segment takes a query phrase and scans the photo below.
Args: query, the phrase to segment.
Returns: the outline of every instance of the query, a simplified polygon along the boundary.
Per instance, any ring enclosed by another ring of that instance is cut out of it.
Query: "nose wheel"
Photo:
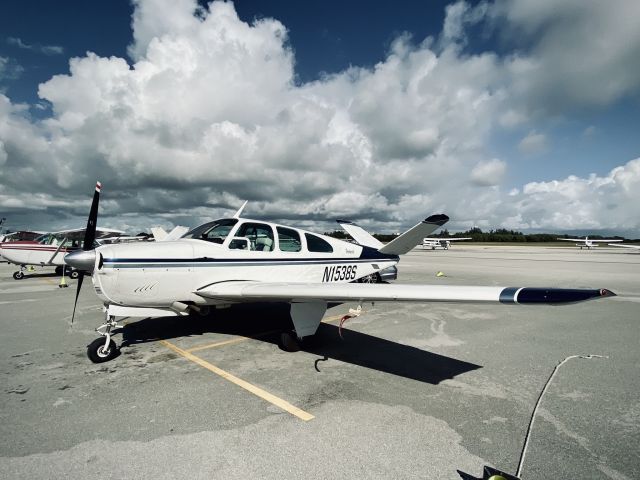
[[[105,318],[105,323],[95,330],[102,336],[89,344],[87,348],[87,357],[94,363],[101,363],[110,361],[120,354],[116,344],[111,338],[112,330],[118,327],[117,322],[114,317],[107,314]]]
[[[19,280],[23,279],[25,275],[24,272],[26,270],[26,266],[25,265],[21,265],[20,268],[20,270],[13,273],[13,276],[14,280]]]
[[[94,363],[102,363],[110,360],[116,357],[118,352],[115,342],[110,339],[106,342],[104,338],[98,338],[89,344],[87,348],[87,354],[90,360]]]

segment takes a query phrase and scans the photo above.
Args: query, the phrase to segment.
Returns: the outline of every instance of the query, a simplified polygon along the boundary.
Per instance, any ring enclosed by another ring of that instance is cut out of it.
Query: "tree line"
[[[458,238],[469,237],[475,242],[519,242],[526,243],[555,242],[559,238],[583,238],[583,236],[579,236],[564,234],[557,234],[541,233],[525,234],[522,232],[502,228],[498,229],[492,229],[486,232],[477,227],[475,227],[463,232],[451,233],[446,229],[430,236],[436,238],[449,237]],[[374,237],[384,243],[389,242],[398,236],[395,234],[373,234]],[[345,232],[340,230],[336,230],[331,232],[325,232],[326,235],[341,239],[347,239],[351,237]],[[625,240],[624,237],[618,236],[604,237],[600,235],[589,235],[589,238],[595,240],[607,238]]]

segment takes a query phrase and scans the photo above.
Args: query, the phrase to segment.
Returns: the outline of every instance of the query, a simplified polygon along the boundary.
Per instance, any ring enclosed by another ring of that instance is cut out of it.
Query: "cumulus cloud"
[[[471,55],[463,53],[466,27],[492,15],[510,22],[510,3],[498,3],[505,11],[497,16],[488,5],[472,8],[461,2],[449,8],[441,41],[426,39],[417,45],[407,36],[398,37],[383,60],[370,69],[356,67],[300,86],[295,81],[295,60],[285,24],[271,18],[241,22],[232,3],[214,2],[204,9],[193,0],[136,0],[132,22],[133,40],[128,50],[134,62],[91,54],[70,60],[69,74],[56,76],[39,86],[39,97],[51,106],[52,116],[34,122],[26,109],[0,94],[0,159],[4,159],[0,206],[12,215],[47,215],[56,227],[79,226],[86,214],[94,180],[104,182],[102,219],[112,227],[139,229],[152,225],[191,224],[231,213],[246,199],[250,200],[247,215],[317,226],[323,220],[347,216],[378,231],[398,231],[430,213],[445,211],[461,226],[529,225],[531,229],[556,224],[553,216],[561,211],[577,220],[587,218],[556,202],[548,203],[558,210],[548,209],[544,201],[559,194],[552,189],[544,193],[529,185],[506,193],[499,188],[508,164],[487,154],[491,135],[497,128],[525,126],[529,118],[518,95],[536,90],[512,79],[518,76],[515,57],[502,58],[493,52]],[[546,146],[546,137],[532,130],[520,146],[531,153]],[[628,163],[615,177],[613,192],[623,189],[621,177],[638,175]],[[626,213],[638,208],[622,202],[606,204]],[[566,182],[583,183],[585,199],[595,183],[577,178]],[[622,216],[594,216],[604,224]],[[531,61],[537,61],[545,50],[535,47]]]
[[[605,227],[623,230],[637,230],[640,208],[640,157],[612,170],[605,177],[592,174],[586,178],[570,176],[563,180],[556,180],[548,182],[532,182],[525,185],[516,206],[524,219],[522,224],[524,228],[553,228],[557,229],[600,228]]]
[[[507,166],[505,162],[498,159],[491,159],[493,160],[480,162],[475,166],[471,172],[471,178],[474,183],[481,186],[494,186],[500,184],[506,170]]]
[[[599,107],[610,104],[627,95],[637,96],[640,82],[640,31],[637,27],[637,20],[640,16],[640,2],[633,0],[616,0],[612,2],[598,2],[575,0],[556,2],[533,0],[501,0],[492,5],[491,14],[500,24],[501,34],[506,41],[520,45],[521,49],[512,54],[506,65],[511,75],[512,88],[531,113],[563,114],[569,109]]]
[[[536,154],[541,153],[547,150],[547,137],[543,134],[531,131],[520,141],[518,145],[518,149],[522,152],[526,154]]]

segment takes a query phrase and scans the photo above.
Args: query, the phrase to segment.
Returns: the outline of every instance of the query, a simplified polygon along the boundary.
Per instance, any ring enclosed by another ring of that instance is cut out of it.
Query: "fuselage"
[[[64,257],[65,255],[78,249],[78,247],[71,244],[67,245],[58,243],[51,237],[44,235],[36,240],[30,241],[23,241],[7,242],[0,244],[0,253],[4,259],[12,263],[19,265],[65,266]]]
[[[217,303],[198,296],[196,290],[215,283],[237,281],[321,283],[325,282],[348,283],[398,264],[399,256],[383,254],[374,249],[298,229],[267,222],[245,219],[222,219],[196,228],[177,241],[153,243],[108,245],[97,248],[94,271],[92,277],[96,293],[105,304],[147,307],[167,307],[176,302],[188,302],[198,304]]]
[[[451,242],[447,240],[424,240],[422,244],[423,248],[430,248],[434,250],[440,248],[445,249],[445,250],[450,248]]]

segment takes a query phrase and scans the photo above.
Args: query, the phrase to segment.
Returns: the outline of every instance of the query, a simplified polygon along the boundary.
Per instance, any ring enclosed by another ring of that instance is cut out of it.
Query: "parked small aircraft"
[[[19,231],[8,233],[0,234],[0,261],[10,263],[10,262],[3,257],[1,247],[3,243],[15,242],[18,241],[33,240],[46,232]]]
[[[596,239],[598,240],[590,239],[587,235],[584,239],[578,238],[557,238],[557,240],[566,241],[577,242],[581,242],[575,245],[581,249],[585,248],[589,249],[597,247],[598,243],[617,242],[623,242],[619,239]]]
[[[62,274],[65,264],[64,259],[65,255],[80,248],[80,242],[85,235],[85,229],[75,229],[43,234],[33,240],[25,240],[0,243],[0,254],[9,262],[20,266],[20,270],[13,273],[13,279],[18,280],[24,278],[24,272],[28,265],[45,266],[54,266],[57,274]],[[96,231],[95,236],[101,238],[119,235],[124,232],[118,230],[102,228]],[[77,270],[69,269],[69,275],[73,278],[77,278],[79,274]]]
[[[609,246],[627,248],[634,249],[640,252],[640,245],[622,244],[614,244],[610,243]]]
[[[447,250],[451,247],[451,242],[469,240],[473,239],[470,237],[459,238],[457,237],[448,237],[444,238],[432,237],[427,237],[423,239],[422,245],[423,249],[427,248],[431,248],[433,250],[440,248]]]
[[[177,241],[119,244],[94,247],[101,184],[97,182],[82,249],[66,255],[65,261],[74,268],[90,273],[95,292],[104,305],[105,321],[97,330],[102,336],[89,345],[87,352],[90,360],[97,363],[110,360],[117,355],[117,347],[111,336],[119,317],[155,317],[187,315],[191,312],[204,313],[210,306],[217,307],[244,302],[268,302],[289,303],[294,331],[281,334],[281,346],[286,350],[297,350],[299,340],[316,332],[329,303],[388,301],[523,304],[562,304],[615,295],[610,290],[479,286],[422,285],[361,283],[380,271],[397,264],[401,255],[413,249],[422,239],[448,221],[448,216],[440,214],[428,217],[389,243],[378,248],[347,242],[295,228],[241,217],[244,206],[232,217],[209,222],[192,229]],[[84,277],[78,278],[72,321]],[[359,236],[366,245],[373,237],[368,234]]]

